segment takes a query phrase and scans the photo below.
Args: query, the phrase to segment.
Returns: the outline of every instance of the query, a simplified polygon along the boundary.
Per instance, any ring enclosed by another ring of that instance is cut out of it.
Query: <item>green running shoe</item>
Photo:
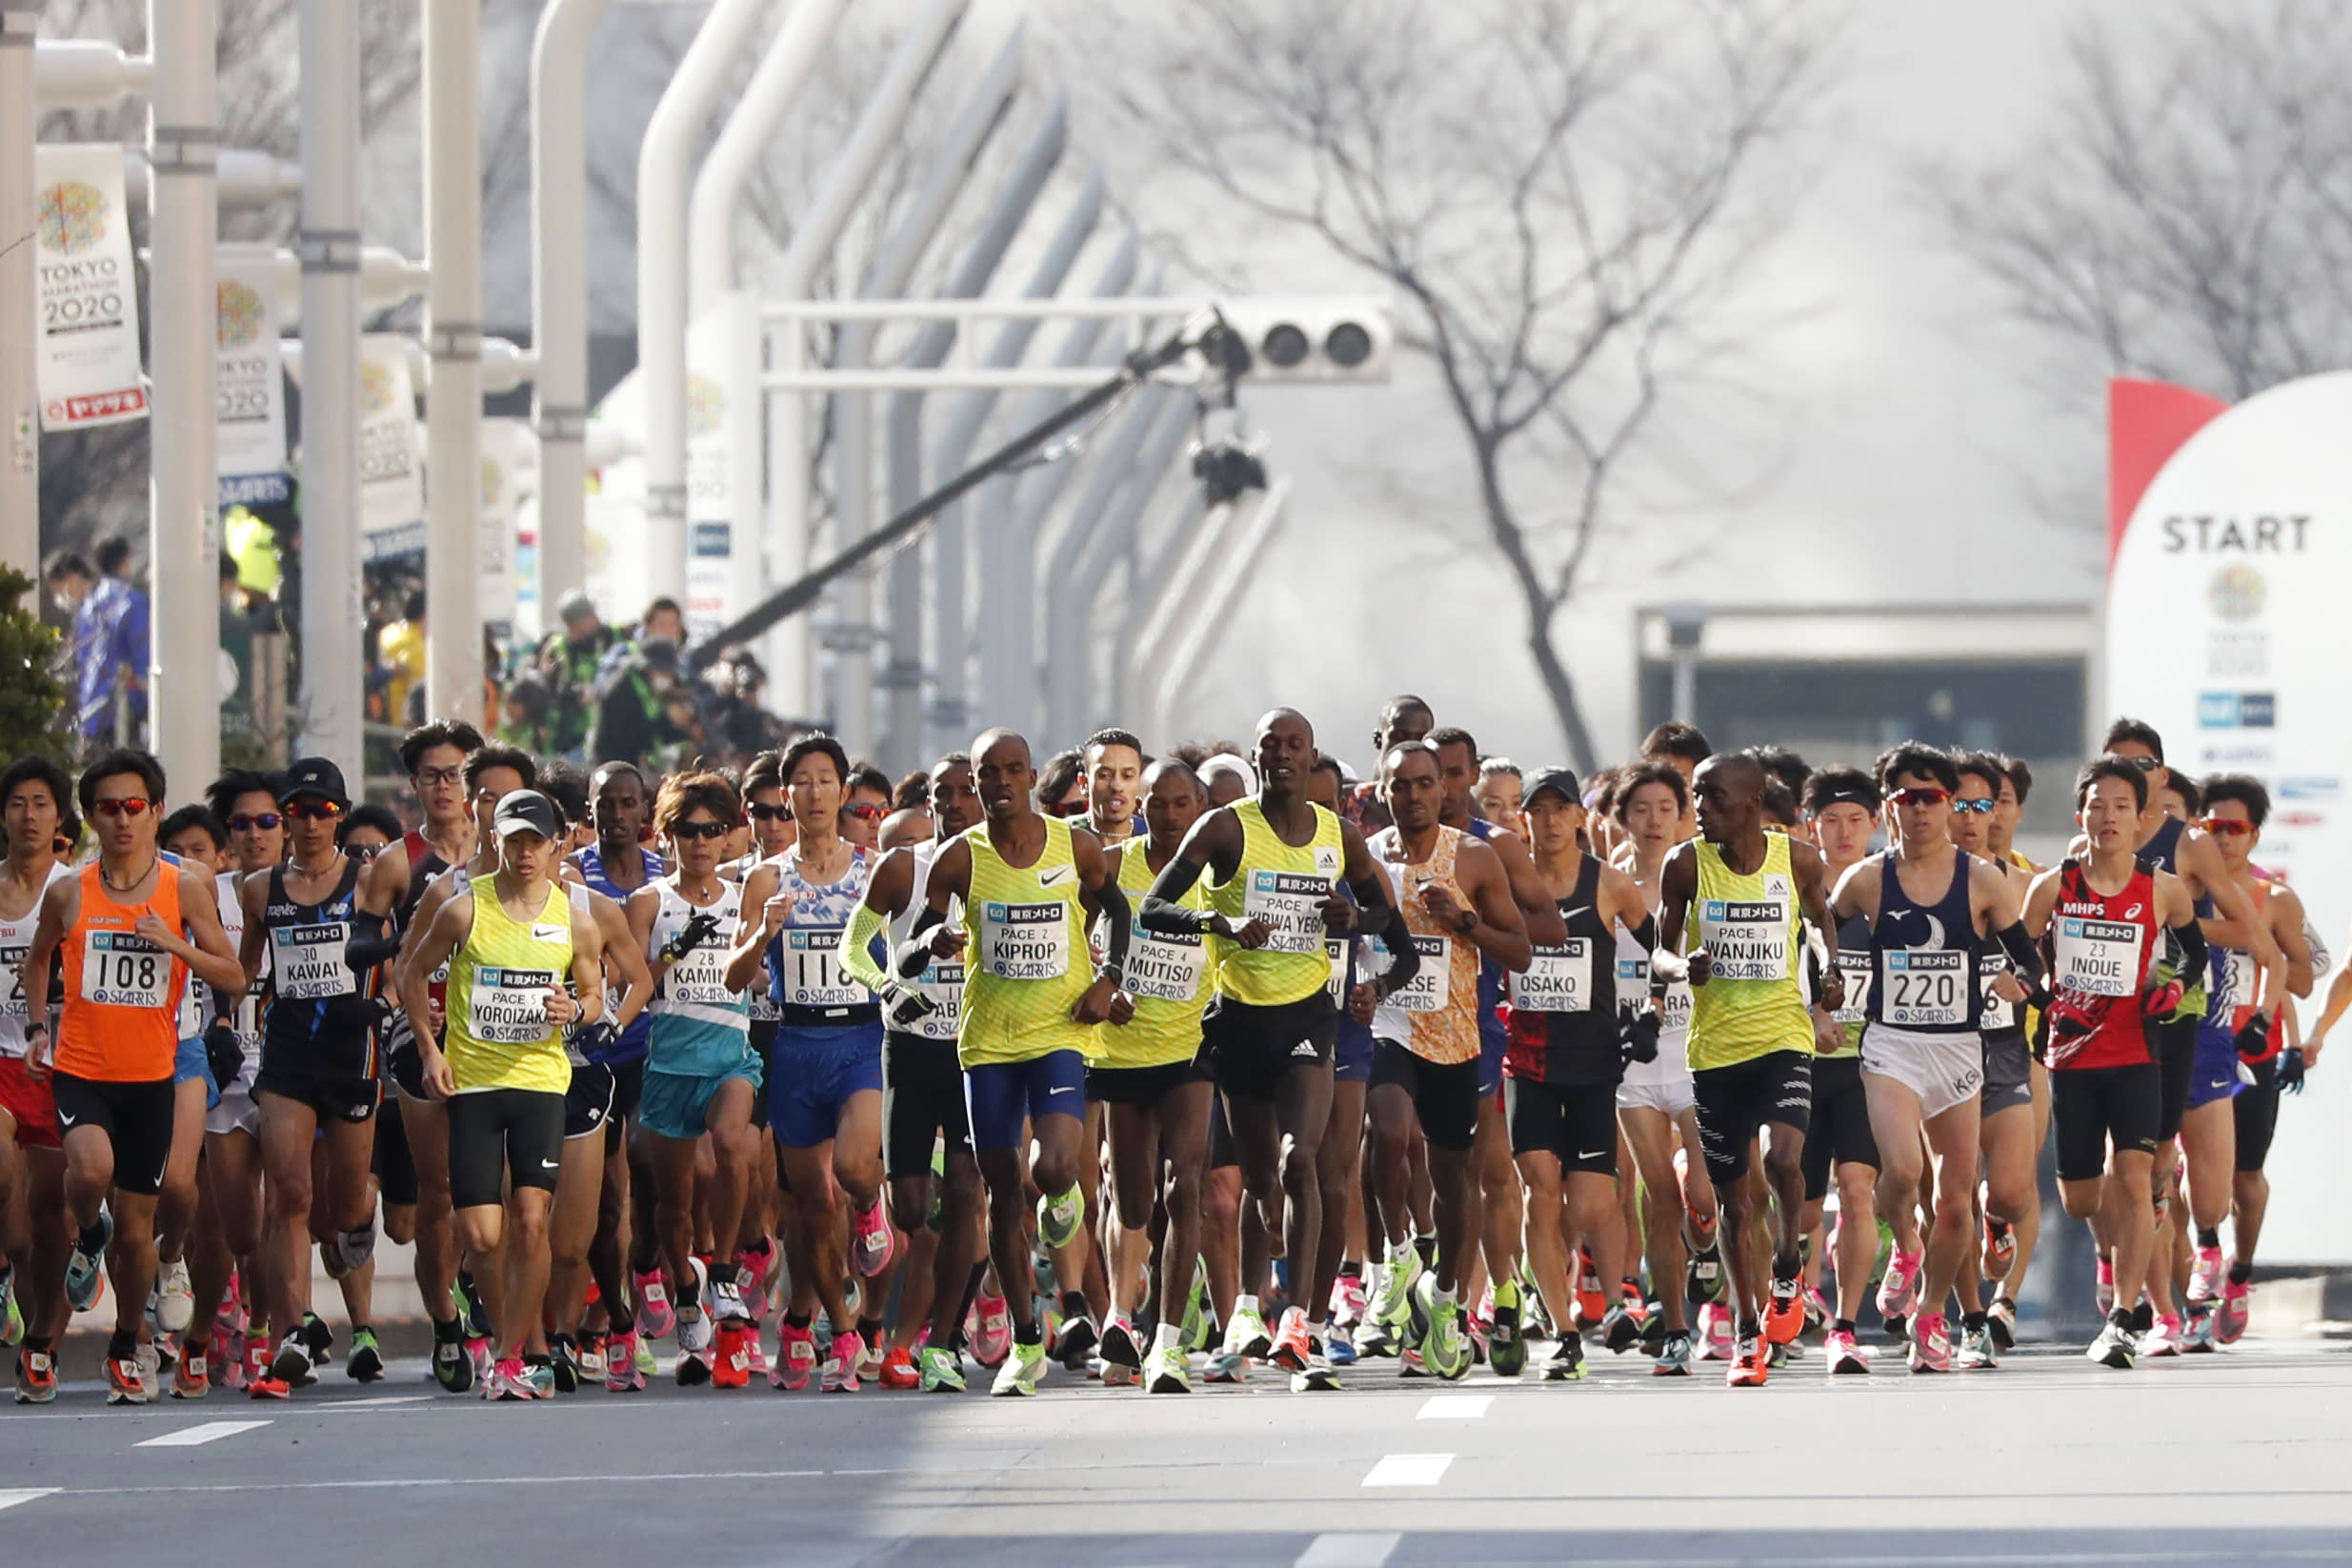
[[[364,1384],[381,1380],[385,1374],[385,1367],[378,1339],[372,1329],[364,1326],[353,1329],[346,1365],[347,1377]]]
[[[1083,1190],[1075,1183],[1060,1195],[1045,1195],[1040,1197],[1037,1209],[1040,1238],[1049,1249],[1059,1249],[1069,1246],[1076,1237],[1086,1216]]]
[[[996,1397],[1025,1397],[1034,1395],[1048,1364],[1043,1343],[1026,1344],[1016,1341],[992,1385],[991,1394]]]
[[[957,1354],[941,1347],[926,1345],[919,1354],[921,1391],[929,1393],[964,1393],[968,1387]]]
[[[1429,1328],[1420,1344],[1424,1363],[1430,1372],[1443,1380],[1457,1380],[1466,1375],[1472,1362],[1471,1347],[1461,1324],[1461,1307],[1457,1301],[1435,1297],[1431,1302]]]
[[[1191,1392],[1188,1358],[1180,1347],[1153,1350],[1147,1357],[1143,1372],[1144,1386],[1149,1394],[1183,1394]]]

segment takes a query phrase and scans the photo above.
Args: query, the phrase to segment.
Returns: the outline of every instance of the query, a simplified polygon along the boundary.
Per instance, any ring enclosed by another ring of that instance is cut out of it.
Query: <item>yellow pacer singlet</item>
[[[957,1040],[961,1067],[1029,1061],[1064,1050],[1077,1050],[1091,1060],[1100,1053],[1099,1030],[1071,1021],[1070,1011],[1094,982],[1069,822],[1046,816],[1044,848],[1034,866],[1009,867],[991,841],[985,822],[964,833],[971,855],[970,894],[964,900],[965,984]]]
[[[541,912],[528,922],[508,915],[497,896],[494,875],[473,878],[468,890],[473,903],[473,924],[464,945],[449,961],[445,1049],[459,1093],[507,1088],[565,1094],[573,1074],[559,1029],[547,1019],[546,991],[565,983],[573,962],[572,901],[564,882],[552,880]]]
[[[1236,928],[1254,918],[1263,921],[1273,932],[1265,946],[1253,952],[1222,939],[1213,939],[1218,995],[1251,1006],[1277,1006],[1297,1001],[1328,987],[1333,974],[1319,906],[1342,874],[1343,843],[1339,817],[1320,806],[1313,806],[1316,832],[1307,846],[1290,846],[1271,828],[1256,796],[1232,806],[1245,834],[1242,852],[1232,880],[1208,886],[1208,907]]]
[[[1688,1065],[1695,1071],[1731,1066],[1780,1051],[1813,1052],[1813,1032],[1799,971],[1804,951],[1800,908],[1793,872],[1790,841],[1785,834],[1766,833],[1764,861],[1756,873],[1742,876],[1730,871],[1716,845],[1695,839],[1699,882],[1684,928],[1684,952],[1708,951],[1712,969],[1706,984],[1693,987],[1693,1010],[1687,1043]]]
[[[1132,932],[1124,968],[1124,988],[1135,1000],[1135,1015],[1127,1024],[1101,1028],[1102,1066],[1117,1069],[1153,1067],[1192,1060],[1202,1043],[1202,1017],[1211,995],[1211,969],[1208,939],[1201,935],[1164,935],[1147,933],[1137,925]],[[1143,835],[1130,838],[1121,852],[1118,883],[1135,908],[1154,882]],[[1207,910],[1207,891],[1197,880],[1178,904],[1185,909]]]

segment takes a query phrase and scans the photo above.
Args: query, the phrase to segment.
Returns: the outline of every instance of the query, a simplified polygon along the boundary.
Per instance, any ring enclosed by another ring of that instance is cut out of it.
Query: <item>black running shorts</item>
[[[2159,1131],[2162,1093],[2161,1069],[2154,1062],[2099,1068],[2052,1070],[2050,1076],[2059,1179],[2075,1182],[2099,1177],[2106,1168],[2109,1142],[2117,1151],[2154,1154],[2162,1138]]]
[[[381,1083],[375,1078],[309,1073],[266,1060],[252,1085],[252,1097],[258,1105],[267,1096],[275,1096],[309,1107],[320,1121],[365,1122],[375,1116],[381,1101]]]
[[[1549,1153],[1558,1157],[1563,1173],[1580,1172],[1610,1176],[1617,1174],[1618,1127],[1615,1084],[1565,1085],[1505,1075],[1503,1091],[1512,1154]]]
[[[1301,1066],[1332,1069],[1339,1017],[1327,992],[1319,990],[1297,1001],[1274,1006],[1255,1006],[1220,995],[1213,999],[1204,1013],[1201,1059],[1208,1064],[1220,1093],[1252,1101],[1272,1102],[1285,1075]]]
[[[1136,1068],[1089,1067],[1087,1074],[1087,1096],[1090,1100],[1149,1108],[1155,1107],[1172,1091],[1182,1086],[1209,1081],[1209,1075],[1196,1057],[1167,1064]]]
[[[2262,1171],[2276,1130],[2281,1096],[2278,1080],[2278,1057],[2248,1064],[2255,1081],[2243,1087],[2233,1102],[2236,1124],[2235,1170],[2243,1174]]]
[[[1480,1101],[1481,1062],[1478,1057],[1453,1064],[1438,1064],[1420,1057],[1397,1041],[1381,1039],[1377,1042],[1370,1080],[1371,1093],[1390,1084],[1401,1088],[1412,1097],[1423,1135],[1432,1147],[1454,1152],[1467,1152],[1475,1139]]]
[[[107,1131],[113,1150],[113,1186],[128,1194],[152,1196],[160,1192],[172,1147],[175,1111],[175,1083],[171,1077],[140,1083],[85,1079],[56,1071],[51,1077],[61,1136],[70,1144],[75,1132],[93,1126]]]
[[[569,1089],[564,1096],[565,1110],[563,1136],[566,1141],[591,1136],[619,1122],[614,1113],[616,1069],[598,1063],[574,1063]]]
[[[949,1150],[970,1156],[973,1151],[963,1080],[955,1041],[935,1040],[912,1034],[888,1033],[882,1046],[883,1101],[886,1176],[895,1179],[930,1176],[936,1140],[944,1136]]]
[[[502,1204],[509,1173],[514,1186],[554,1191],[560,1170],[565,1122],[565,1096],[554,1092],[501,1088],[459,1094],[448,1101],[450,1183],[453,1210]]]
[[[1859,1056],[1819,1056],[1811,1063],[1811,1105],[1801,1163],[1807,1202],[1821,1200],[1828,1193],[1833,1164],[1854,1163],[1879,1170],[1881,1159],[1871,1126]]]
[[[2193,1017],[2148,1025],[2149,1047],[2161,1069],[2159,1116],[2155,1131],[2159,1142],[2177,1136],[2194,1083],[2197,1041],[2201,1019]]]
[[[1749,1146],[1766,1124],[1783,1125],[1804,1135],[1810,1122],[1812,1053],[1783,1049],[1724,1067],[1697,1070],[1693,1073],[1695,1107],[1710,1177],[1718,1188],[1726,1187],[1745,1174],[1749,1164]]]

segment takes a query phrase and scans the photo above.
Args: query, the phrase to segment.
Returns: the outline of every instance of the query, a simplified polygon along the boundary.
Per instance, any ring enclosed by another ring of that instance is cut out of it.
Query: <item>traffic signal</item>
[[[1389,302],[1377,296],[1306,295],[1298,296],[1249,296],[1217,300],[1215,307],[1221,320],[1203,345],[1204,352],[1236,380],[1245,376],[1263,384],[1373,383],[1388,381],[1393,349],[1393,332]]]

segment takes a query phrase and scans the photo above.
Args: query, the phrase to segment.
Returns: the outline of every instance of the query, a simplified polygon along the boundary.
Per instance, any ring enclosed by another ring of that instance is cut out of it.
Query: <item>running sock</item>
[[[1074,1289],[1062,1291],[1060,1297],[1060,1302],[1065,1318],[1073,1318],[1088,1315],[1088,1306],[1083,1291]]]
[[[2201,1248],[2218,1248],[2220,1244],[2218,1227],[2198,1227],[2196,1234],[2196,1244]]]
[[[882,1342],[886,1325],[880,1317],[861,1317],[857,1320],[856,1331],[868,1346],[875,1346]]]
[[[1155,1354],[1177,1352],[1181,1345],[1181,1334],[1180,1325],[1174,1325],[1163,1322],[1157,1326],[1154,1333],[1153,1350]]]
[[[1259,1309],[1259,1299],[1255,1294],[1242,1294],[1236,1297],[1235,1312],[1236,1316],[1243,1313],[1256,1313]]]
[[[1042,1325],[1034,1320],[1026,1327],[1015,1325],[1015,1336],[1016,1343],[1025,1346],[1041,1346],[1043,1342]]]
[[[2250,1280],[2251,1263],[2232,1260],[2228,1267],[2227,1276],[2229,1282],[2235,1285],[2244,1285]]]
[[[737,1269],[731,1260],[723,1261],[714,1259],[706,1263],[709,1280],[712,1286],[735,1283],[737,1278]]]
[[[1434,1235],[1424,1236],[1417,1235],[1412,1239],[1412,1245],[1418,1254],[1424,1267],[1434,1266],[1437,1254],[1437,1240]]]
[[[436,1344],[460,1342],[462,1338],[462,1325],[458,1319],[452,1318],[445,1321],[437,1319],[432,1320],[432,1336]]]
[[[1359,1280],[1363,1277],[1363,1263],[1357,1261],[1343,1261],[1339,1269],[1339,1277]]]
[[[1984,1329],[1987,1323],[1987,1315],[1982,1312],[1969,1312],[1962,1315],[1962,1326],[1965,1331],[1973,1333]]]
[[[1833,1322],[1833,1331],[1849,1335],[1857,1333],[1855,1321],[1849,1318],[1839,1317]]]
[[[2118,1305],[2110,1310],[2106,1319],[2111,1325],[2128,1332],[2134,1332],[2134,1315],[2131,1309]]]
[[[1795,1280],[1801,1271],[1802,1263],[1800,1257],[1775,1255],[1772,1264],[1773,1278],[1777,1283]]]
[[[87,1256],[96,1256],[104,1250],[107,1240],[107,1234],[103,1221],[79,1228],[78,1248]]]
[[[126,1359],[135,1356],[136,1348],[134,1332],[116,1329],[111,1333],[109,1340],[108,1357],[110,1360]]]
[[[794,1314],[788,1311],[784,1319],[785,1326],[796,1332],[806,1332],[812,1328],[814,1314]]]
[[[1498,1313],[1504,1310],[1516,1310],[1519,1304],[1519,1291],[1516,1281],[1507,1279],[1494,1286],[1494,1304]]]

